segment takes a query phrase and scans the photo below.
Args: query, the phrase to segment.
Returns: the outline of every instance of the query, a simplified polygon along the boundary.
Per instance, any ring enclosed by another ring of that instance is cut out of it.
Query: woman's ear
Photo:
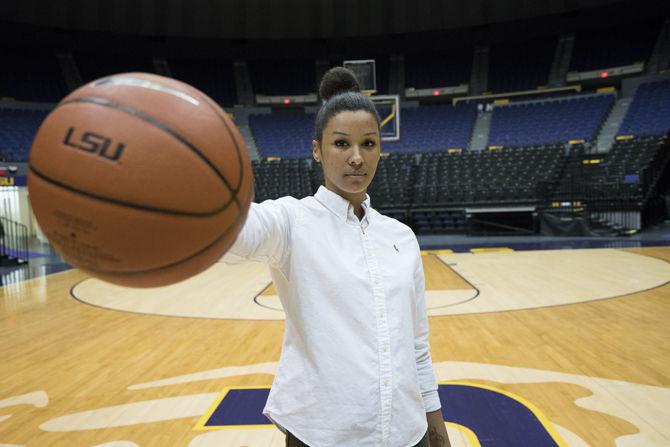
[[[316,162],[320,162],[320,145],[318,141],[316,140],[312,140],[313,156],[313,157]]]

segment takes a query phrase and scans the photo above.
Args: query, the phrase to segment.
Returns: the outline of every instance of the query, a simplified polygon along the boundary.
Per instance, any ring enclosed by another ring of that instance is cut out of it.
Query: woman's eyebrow
[[[350,135],[344,132],[338,131],[333,131],[333,134],[339,134],[347,136],[348,136]]]
[[[364,134],[365,136],[370,135],[376,134],[375,135],[378,133],[376,131],[372,131]]]

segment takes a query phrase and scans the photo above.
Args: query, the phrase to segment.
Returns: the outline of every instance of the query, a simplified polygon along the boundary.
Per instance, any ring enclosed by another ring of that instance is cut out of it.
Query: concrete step
[[[240,124],[239,123],[238,128],[248,149],[251,160],[258,160],[262,158],[257,146],[254,138],[249,126],[250,125]]]
[[[482,112],[478,113],[469,145],[467,150],[477,151],[485,149],[487,147],[492,117],[492,112]]]
[[[604,153],[609,152],[617,135],[619,129],[632,102],[633,98],[619,98],[615,104],[605,122],[597,138],[596,149],[598,153]]]

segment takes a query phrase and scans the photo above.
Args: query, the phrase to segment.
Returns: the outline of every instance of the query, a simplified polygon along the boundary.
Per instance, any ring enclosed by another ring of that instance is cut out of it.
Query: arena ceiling
[[[338,0],[67,0],[7,0],[0,2],[0,22],[26,24],[69,30],[96,31],[149,36],[173,36],[234,39],[315,39],[402,34],[472,27],[557,14],[568,14],[587,9],[617,7],[617,0]]]

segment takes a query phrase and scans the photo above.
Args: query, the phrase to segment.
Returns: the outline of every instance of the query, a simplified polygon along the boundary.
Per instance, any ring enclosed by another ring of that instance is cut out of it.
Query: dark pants
[[[287,430],[286,435],[286,447],[310,447],[298,439],[289,432]],[[422,439],[413,447],[429,447],[428,436],[427,432]]]

